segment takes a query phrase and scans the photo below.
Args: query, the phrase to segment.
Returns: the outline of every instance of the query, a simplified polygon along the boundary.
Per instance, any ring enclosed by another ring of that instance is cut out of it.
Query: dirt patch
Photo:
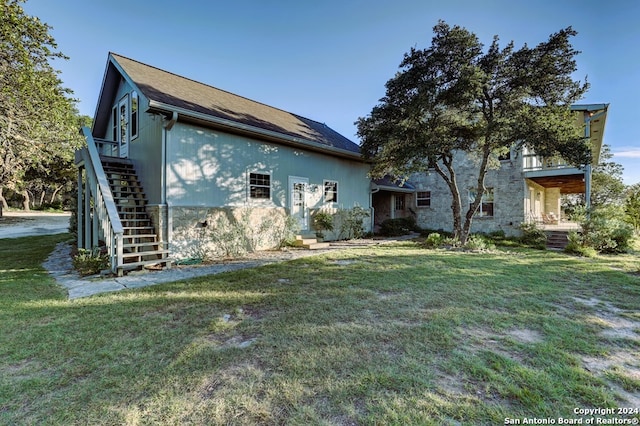
[[[539,343],[543,341],[543,339],[540,333],[534,330],[526,329],[517,329],[511,330],[506,335],[510,336],[520,343],[527,343],[531,344],[535,343]]]
[[[586,370],[607,381],[610,386],[614,390],[632,406],[640,406],[640,397],[635,393],[627,392],[618,385],[610,380],[607,375],[612,371],[623,372],[622,375],[633,380],[640,380],[640,357],[635,349],[620,347],[620,349],[607,355],[598,357],[583,357],[582,362]],[[586,299],[574,297],[574,301],[591,308],[595,311],[588,317],[589,321],[604,328],[599,334],[607,339],[625,339],[640,342],[640,335],[636,330],[640,330],[640,321],[634,321],[635,313],[621,309],[608,302],[595,298]]]

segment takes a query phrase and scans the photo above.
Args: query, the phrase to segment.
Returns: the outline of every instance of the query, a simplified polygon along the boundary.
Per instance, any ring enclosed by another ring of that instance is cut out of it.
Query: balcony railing
[[[534,154],[527,154],[523,156],[524,163],[523,167],[524,171],[531,171],[554,170],[571,168],[575,168],[575,166],[568,164],[565,160],[558,156],[552,157],[546,157],[538,156]]]

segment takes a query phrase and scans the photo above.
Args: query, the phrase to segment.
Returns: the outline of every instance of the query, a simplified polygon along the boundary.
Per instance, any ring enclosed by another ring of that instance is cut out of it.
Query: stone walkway
[[[153,271],[153,270],[134,271],[123,277],[102,277],[96,276],[82,277],[73,269],[71,261],[71,245],[67,243],[59,243],[43,264],[44,268],[53,276],[60,285],[67,289],[69,299],[75,299],[103,293],[143,287],[232,271],[251,268],[274,263],[312,256],[332,251],[351,248],[372,246],[415,238],[417,234],[381,240],[370,239],[335,242],[329,248],[320,250],[313,250],[293,249],[280,251],[260,252],[255,254],[251,258],[207,265],[185,266],[176,266],[168,270]]]

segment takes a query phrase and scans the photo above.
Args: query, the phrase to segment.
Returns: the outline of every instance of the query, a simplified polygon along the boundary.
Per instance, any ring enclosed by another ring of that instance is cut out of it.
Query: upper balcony
[[[584,193],[586,189],[585,184],[585,169],[579,168],[569,164],[565,160],[560,157],[541,157],[534,154],[523,154],[523,167],[524,177],[533,181],[545,188],[560,188],[561,193]]]

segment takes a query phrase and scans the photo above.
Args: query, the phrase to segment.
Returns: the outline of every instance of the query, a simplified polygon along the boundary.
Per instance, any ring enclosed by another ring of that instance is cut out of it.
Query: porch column
[[[97,247],[99,244],[99,218],[96,212],[98,207],[94,205],[94,213],[91,221],[92,223],[92,243],[90,248]],[[99,194],[99,185],[96,178],[94,189],[94,194]],[[94,204],[96,203],[95,196],[94,197]]]
[[[85,175],[84,196],[84,226],[83,224],[84,232],[84,248],[88,249],[91,248],[91,210],[90,202],[91,196],[91,185],[90,187],[88,176]]]
[[[588,211],[591,207],[591,202],[590,198],[591,196],[592,184],[591,180],[592,176],[592,168],[591,164],[586,165],[585,174],[585,204]]]
[[[82,167],[78,167],[77,184],[77,202],[76,209],[77,219],[76,227],[77,235],[77,244],[78,248],[83,248],[84,234],[84,217],[83,194],[85,190],[84,188],[82,176],[83,174]]]

